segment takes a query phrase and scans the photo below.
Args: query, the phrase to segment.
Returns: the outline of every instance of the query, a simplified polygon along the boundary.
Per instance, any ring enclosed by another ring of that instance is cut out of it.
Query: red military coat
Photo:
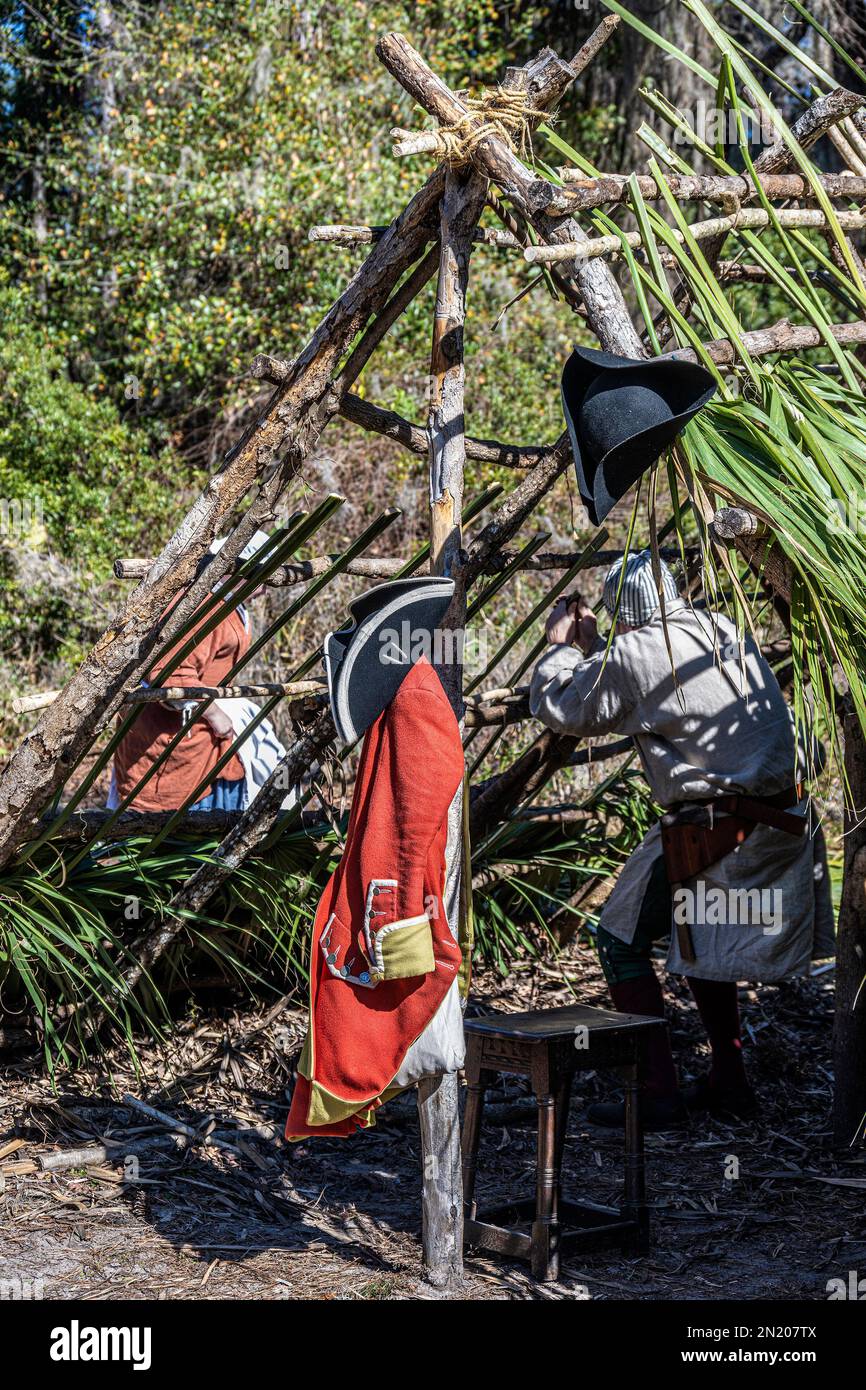
[[[320,901],[312,931],[310,969],[310,1023],[285,1135],[291,1140],[314,1134],[346,1136],[371,1123],[374,1110],[393,1081],[408,1050],[433,1017],[459,970],[462,955],[448,925],[443,900],[448,809],[463,776],[463,754],[458,724],[434,669],[423,659],[411,668],[393,700],[365,735],[343,856]]]

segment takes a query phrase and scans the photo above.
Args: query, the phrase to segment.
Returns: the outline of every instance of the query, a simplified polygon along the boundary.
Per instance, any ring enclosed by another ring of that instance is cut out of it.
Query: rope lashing
[[[543,119],[550,122],[552,118],[548,113],[531,105],[525,91],[497,86],[496,90],[486,90],[477,98],[461,96],[467,110],[466,114],[452,125],[439,127],[436,131],[423,133],[432,137],[430,148],[437,157],[455,167],[467,164],[481,142],[491,136],[497,136],[513,152],[522,156],[531,153],[530,133],[532,125]]]

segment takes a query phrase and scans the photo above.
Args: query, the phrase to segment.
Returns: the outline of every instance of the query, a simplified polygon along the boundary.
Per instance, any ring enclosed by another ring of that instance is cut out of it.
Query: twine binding
[[[477,99],[460,94],[467,108],[467,114],[452,125],[431,132],[436,138],[433,153],[452,167],[459,167],[468,163],[480,143],[491,135],[499,137],[512,153],[531,157],[531,126],[542,119],[551,120],[547,112],[532,106],[525,91],[497,86],[496,90],[487,90]]]

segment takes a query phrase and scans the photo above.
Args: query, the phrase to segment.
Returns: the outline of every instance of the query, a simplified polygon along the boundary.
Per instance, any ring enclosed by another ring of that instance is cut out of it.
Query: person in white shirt
[[[688,1107],[744,1116],[755,1111],[755,1097],[744,1070],[737,996],[738,980],[781,981],[809,971],[811,958],[831,955],[833,926],[823,835],[813,826],[809,800],[801,787],[804,769],[790,709],[771,669],[750,635],[741,643],[735,626],[725,615],[694,607],[682,599],[671,571],[661,562],[664,616],[648,550],[616,563],[605,580],[604,605],[617,625],[609,647],[599,635],[594,613],[580,601],[556,604],[545,626],[550,646],[534,669],[530,698],[531,713],[554,731],[581,736],[632,735],[651,791],[665,813],[627,861],[602,912],[597,933],[600,958],[615,1006],[623,1012],[664,1017],[663,996],[650,959],[657,942],[671,934],[666,969],[687,976],[713,1050],[710,1075],[682,1095],[666,1035],[653,1043],[642,1101],[644,1122],[649,1129],[684,1123]],[[602,1124],[623,1124],[623,1105],[591,1106],[590,1118]]]

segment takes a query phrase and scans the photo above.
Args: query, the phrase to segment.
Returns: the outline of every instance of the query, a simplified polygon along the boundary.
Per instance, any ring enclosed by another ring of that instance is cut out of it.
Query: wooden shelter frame
[[[24,698],[18,707],[42,710],[38,721],[0,773],[0,871],[48,839],[82,842],[128,832],[136,813],[52,812],[72,769],[110,722],[153,698],[210,699],[242,693],[289,701],[297,733],[282,762],[247,812],[212,822],[225,832],[211,861],[200,866],[132,946],[126,984],[131,991],[176,936],[187,913],[200,911],[223,881],[260,845],[278,820],[285,791],[326,753],[336,734],[319,682],[310,678],[315,653],[283,683],[252,685],[231,677],[223,689],[164,686],[142,693],[142,677],[185,633],[215,587],[234,593],[229,582],[326,585],[339,572],[377,580],[423,566],[454,578],[457,592],[446,622],[456,630],[464,627],[468,595],[482,579],[522,568],[570,572],[611,559],[600,535],[586,553],[509,551],[525,523],[572,461],[567,433],[548,446],[475,439],[465,432],[464,324],[471,257],[478,246],[507,247],[548,268],[559,292],[606,351],[635,358],[648,356],[611,266],[622,247],[622,238],[590,238],[576,219],[582,212],[628,199],[628,180],[616,174],[590,180],[569,167],[556,185],[529,168],[508,130],[446,86],[402,36],[391,33],[377,43],[377,56],[405,91],[438,122],[438,131],[395,132],[399,156],[436,151],[439,132],[459,133],[445,157],[388,227],[314,227],[310,236],[323,244],[370,246],[366,258],[294,361],[259,355],[251,375],[272,385],[271,394],[156,558],[118,560],[115,573],[138,582],[118,614],[62,690]],[[427,459],[430,495],[429,554],[371,559],[361,553],[394,519],[389,513],[344,554],[297,561],[298,535],[312,536],[340,499],[330,499],[309,523],[293,519],[265,560],[238,568],[238,555],[257,528],[268,527],[326,427],[340,416]],[[418,1099],[422,1142],[424,1260],[430,1281],[441,1286],[459,1282],[463,1263],[457,1076],[449,1074],[420,1083]],[[382,339],[420,290],[436,277],[427,420],[419,425],[362,398],[352,389]],[[525,102],[524,133],[553,109],[613,34],[619,20],[606,18],[569,63],[546,48],[526,66],[507,70],[500,91]],[[472,814],[502,818],[575,757],[575,741],[544,731],[508,772],[484,786]],[[716,263],[726,233],[740,225],[762,226],[758,209],[744,207],[757,191],[746,177],[680,177],[676,197],[721,204],[721,214],[701,225],[700,236]],[[711,540],[735,548],[784,605],[791,579],[767,529],[743,512],[715,519]],[[525,687],[466,697],[459,665],[440,673],[456,715],[467,729],[501,725],[528,717]],[[464,538],[466,464],[508,466],[519,480],[468,542]],[[866,830],[848,848],[845,892],[853,901],[839,955],[848,998],[866,938],[862,905]],[[841,89],[810,105],[793,130],[803,150],[828,130],[863,121],[863,99]],[[763,151],[755,168],[767,197],[807,202],[813,193],[782,144]],[[795,351],[818,341],[814,330],[782,322],[746,335],[752,356]],[[447,906],[452,926],[461,908],[462,789],[449,815]],[[845,741],[853,791],[866,803],[866,760],[860,728],[848,720]],[[829,196],[866,198],[866,176],[828,175],[822,180]],[[840,1029],[840,1045],[864,1050],[863,1021],[849,1013]],[[832,326],[837,342],[866,343],[866,321]],[[199,572],[212,539],[248,501],[225,544]],[[188,825],[183,809],[172,818],[143,818],[154,835]],[[798,207],[788,213],[795,225],[826,225],[819,210]],[[733,361],[733,345],[723,339],[707,345],[715,363]],[[751,268],[721,262],[719,276],[742,281]],[[502,221],[501,232],[478,228],[485,207]],[[659,197],[652,179],[641,178],[642,196]],[[846,1127],[862,1095],[846,1106],[839,1126]],[[851,213],[844,229],[866,226],[866,217]]]

